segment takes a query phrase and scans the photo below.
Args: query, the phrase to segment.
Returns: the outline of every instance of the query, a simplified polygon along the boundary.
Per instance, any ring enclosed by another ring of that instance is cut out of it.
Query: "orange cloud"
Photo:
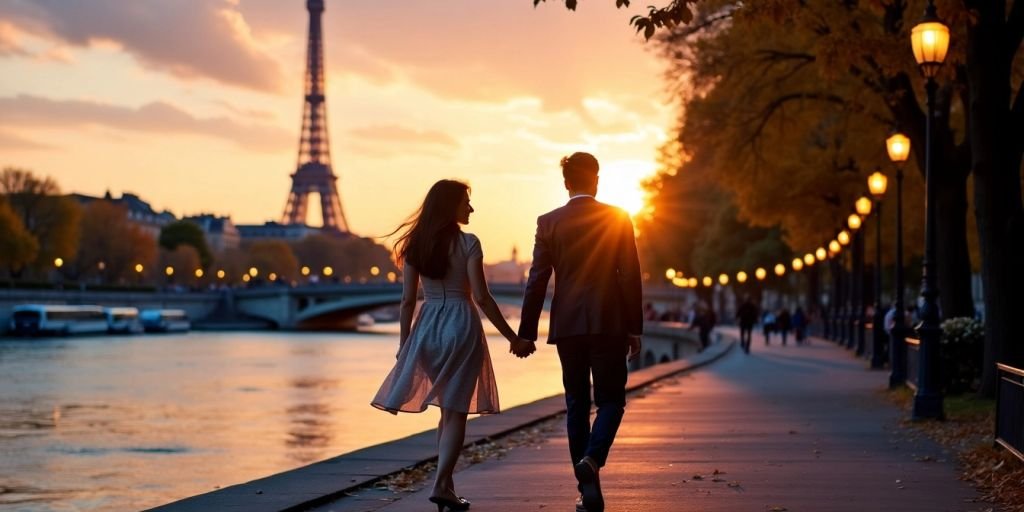
[[[0,149],[21,150],[32,150],[53,149],[51,146],[31,140],[10,132],[0,130]]]
[[[186,79],[207,78],[229,85],[276,93],[283,92],[285,81],[279,64],[255,44],[242,18],[238,15],[236,2],[225,0],[151,0],[143,3],[118,0],[93,0],[89,2],[0,3],[0,19],[15,24],[18,28],[46,38],[54,39],[78,46],[89,46],[103,42],[121,47],[146,67]]]
[[[277,151],[294,146],[295,133],[268,125],[241,124],[226,118],[198,118],[172,105],[162,102],[153,102],[134,108],[81,100],[55,100],[23,94],[15,97],[0,98],[0,124],[10,128],[31,126],[55,128],[65,128],[73,126],[104,126],[121,130],[139,132],[193,134],[230,140],[250,150]]]

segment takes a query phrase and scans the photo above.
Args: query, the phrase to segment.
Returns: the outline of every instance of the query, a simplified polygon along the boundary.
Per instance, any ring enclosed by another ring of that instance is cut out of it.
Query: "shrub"
[[[969,317],[955,317],[943,321],[941,325],[942,331],[940,354],[942,364],[940,377],[943,383],[944,392],[948,394],[962,393],[977,389],[982,371],[984,344],[984,327],[981,322]]]

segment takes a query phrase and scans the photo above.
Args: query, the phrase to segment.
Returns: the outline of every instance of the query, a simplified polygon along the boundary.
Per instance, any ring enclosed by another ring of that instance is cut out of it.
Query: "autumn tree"
[[[1024,305],[1020,291],[1024,285],[1024,268],[1018,263],[1024,259],[1024,203],[1021,182],[1024,166],[1024,87],[1024,2],[1017,0],[937,1],[939,14],[952,27],[953,43],[937,97],[936,162],[933,179],[941,190],[934,209],[938,217],[952,215],[952,225],[938,218],[940,238],[949,231],[959,236],[958,218],[965,202],[952,192],[949,183],[966,183],[965,167],[973,174],[975,211],[982,260],[986,329],[985,358],[981,394],[993,395],[997,384],[995,363],[1001,361],[1024,366],[1024,325],[1015,318]],[[791,21],[817,24],[827,56],[837,64],[836,71],[870,81],[880,75],[884,80],[874,84],[890,91],[886,98],[889,111],[918,142],[917,161],[922,162],[922,110],[915,91],[921,91],[918,75],[887,66],[894,58],[906,60],[908,31],[923,3],[894,0],[883,2],[832,2],[824,5],[798,0],[767,0],[762,2],[728,3],[737,9],[748,8],[774,22]],[[709,3],[713,0],[671,0],[665,7],[652,6],[647,16],[635,16],[630,23],[649,40],[659,29],[676,30],[682,23],[693,26],[682,31],[697,31],[713,23],[718,17],[695,20],[691,5]],[[944,261],[961,267],[966,251],[955,245],[939,241],[938,277],[942,300],[965,297],[957,274],[943,278]],[[877,45],[882,41],[855,12],[863,8],[883,11],[883,27],[892,44]],[[844,8],[850,11],[838,27],[828,22],[833,18],[820,15],[821,7]],[[967,135],[961,143],[948,121],[958,111],[965,117],[960,133]],[[575,9],[577,0],[565,0],[566,8]],[[629,0],[615,0],[618,7],[629,6]],[[808,17],[806,7],[819,10]],[[944,314],[949,316],[952,310],[944,307]]]
[[[34,261],[39,249],[38,243],[31,233],[26,229],[21,220],[6,201],[0,198],[0,267],[5,267],[11,276],[17,276],[25,266]]]
[[[299,267],[298,262],[289,244],[280,240],[263,240],[250,243],[244,247],[249,267],[254,267],[258,270],[260,278],[267,278],[271,274],[275,274],[276,278],[284,280],[293,280],[299,277]]]
[[[187,245],[194,248],[200,259],[201,268],[208,268],[212,260],[212,253],[206,240],[205,235],[200,227],[192,222],[184,220],[180,220],[164,226],[161,230],[159,238],[159,246],[168,250],[173,250],[182,245]]]
[[[73,266],[82,277],[96,277],[113,282],[127,282],[136,278],[135,265],[142,264],[144,269],[152,267],[156,261],[157,246],[155,240],[140,227],[129,220],[126,208],[107,201],[94,201],[84,208],[81,223],[81,242]]]
[[[158,281],[164,281],[170,283],[187,284],[196,283],[195,270],[201,269],[201,259],[197,250],[191,245],[182,243],[173,249],[160,248],[159,253],[159,267],[153,273]],[[168,267],[172,269],[171,275],[166,272]]]
[[[25,228],[38,241],[38,251],[31,265],[38,271],[50,266],[56,258],[70,259],[77,251],[79,240],[79,227],[80,209],[73,199],[60,195],[60,190],[55,181],[48,177],[40,178],[26,170],[14,168],[5,168],[0,174],[0,194],[4,195],[9,206],[21,220]]]
[[[308,266],[314,272],[320,272],[324,267],[331,266],[336,276],[348,276],[353,278],[368,277],[370,268],[374,266],[378,267],[383,274],[396,270],[389,249],[371,239],[356,237],[340,237],[333,235],[320,234],[309,236],[292,244],[300,266]]]

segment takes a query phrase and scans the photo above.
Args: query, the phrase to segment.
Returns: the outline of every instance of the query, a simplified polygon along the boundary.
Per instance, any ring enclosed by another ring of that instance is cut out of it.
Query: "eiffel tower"
[[[306,0],[309,13],[309,23],[303,119],[296,172],[291,175],[292,185],[283,216],[282,224],[305,224],[310,193],[315,192],[319,194],[323,219],[323,229],[327,231],[347,233],[349,228],[342,209],[336,182],[338,178],[332,171],[326,116],[326,102],[324,82],[322,15],[324,10],[324,0]]]

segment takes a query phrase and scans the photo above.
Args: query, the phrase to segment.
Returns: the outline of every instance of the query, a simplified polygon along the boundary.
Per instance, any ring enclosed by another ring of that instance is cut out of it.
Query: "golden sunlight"
[[[628,161],[616,161],[602,165],[597,199],[624,209],[632,216],[639,214],[646,207],[646,198],[642,182],[656,173],[656,163],[637,160]]]

